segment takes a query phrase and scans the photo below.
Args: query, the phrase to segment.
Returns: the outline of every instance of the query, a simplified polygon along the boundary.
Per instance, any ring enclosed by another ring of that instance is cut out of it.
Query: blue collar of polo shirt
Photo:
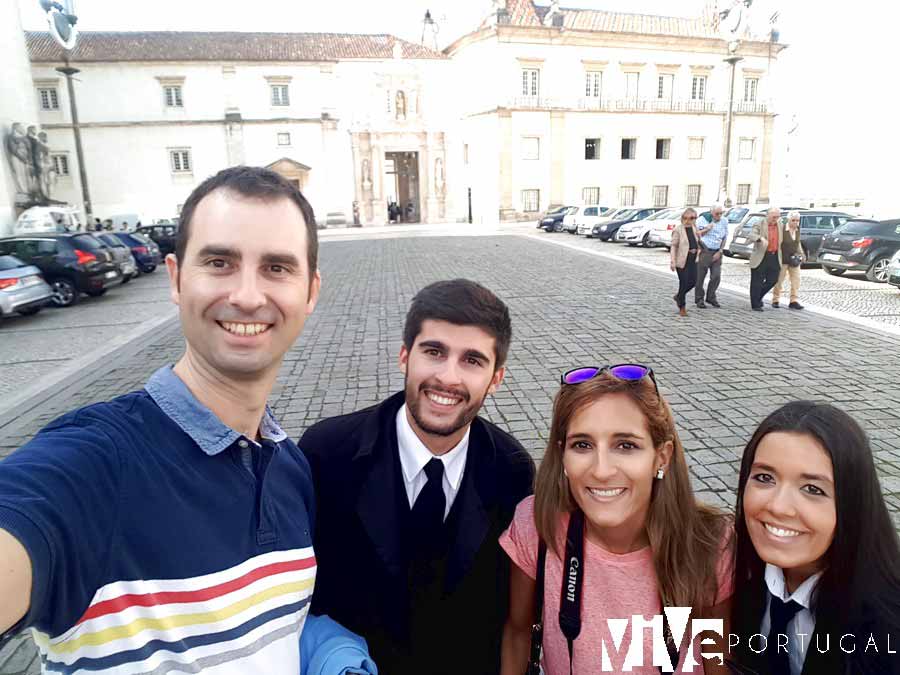
[[[227,426],[209,409],[196,398],[186,385],[174,372],[172,366],[164,366],[154,373],[144,387],[163,412],[175,422],[208,455],[216,455],[231,445],[243,435]],[[260,436],[277,444],[286,439],[287,435],[274,419],[267,405],[260,424]]]

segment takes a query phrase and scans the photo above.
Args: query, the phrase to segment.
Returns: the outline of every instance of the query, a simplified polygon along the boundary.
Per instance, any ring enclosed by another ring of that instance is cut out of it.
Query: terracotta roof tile
[[[386,34],[279,33],[239,32],[81,32],[77,44],[70,56],[72,62],[167,61],[329,61],[341,59],[391,59],[396,42],[401,45],[403,57],[413,59],[445,59],[445,54]],[[29,32],[25,32],[27,45],[32,62],[59,62],[63,60],[64,51],[47,32]]]

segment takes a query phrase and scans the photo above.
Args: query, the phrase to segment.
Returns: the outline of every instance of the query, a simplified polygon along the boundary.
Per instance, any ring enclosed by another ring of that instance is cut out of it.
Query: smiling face
[[[220,189],[202,199],[192,217],[190,237],[180,267],[173,255],[167,256],[166,263],[170,278],[172,299],[179,307],[181,320],[189,351],[212,373],[228,379],[256,379],[277,370],[283,356],[299,335],[317,300],[320,282],[318,270],[311,275],[306,262],[306,227],[300,210],[291,200],[284,198],[267,201],[251,199]]]
[[[762,560],[783,569],[789,586],[793,589],[823,567],[823,561],[834,537],[836,522],[835,489],[832,463],[828,454],[818,441],[808,434],[785,432],[772,432],[763,437],[757,447],[755,456],[743,494],[743,506],[745,522],[755,550]]]
[[[646,418],[640,408],[627,393],[609,393],[576,411],[569,422],[564,443],[563,463],[572,495],[586,517],[589,537],[607,548],[614,548],[620,543],[638,545],[646,542],[645,529],[655,476],[659,468],[666,470],[672,451],[672,443],[667,441],[658,451],[654,446]]]
[[[423,322],[410,350],[403,346],[400,351],[399,366],[406,377],[405,394],[411,425],[418,436],[434,452],[437,447],[444,451],[451,449],[463,436],[468,426],[478,413],[487,395],[493,393],[502,381],[505,371],[503,367],[496,369],[495,338],[483,329],[475,326],[463,326],[430,319]]]

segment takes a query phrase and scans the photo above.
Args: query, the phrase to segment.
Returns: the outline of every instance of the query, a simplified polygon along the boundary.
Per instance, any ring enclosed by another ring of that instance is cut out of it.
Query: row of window
[[[521,207],[523,212],[530,213],[541,211],[540,189],[526,189],[521,191]],[[669,207],[670,187],[665,185],[652,186],[651,194],[652,206],[657,207]],[[701,184],[690,184],[685,186],[684,206],[701,206]],[[635,205],[636,193],[636,186],[621,186],[618,190],[618,204],[623,207]],[[600,187],[585,187],[582,191],[582,202],[586,205],[598,205],[600,201]],[[736,204],[740,205],[749,204],[750,200],[751,184],[737,184]]]
[[[526,136],[521,138],[522,156],[523,160],[540,160],[540,137]],[[585,138],[584,143],[584,160],[600,160],[601,138]],[[743,160],[754,160],[756,138],[740,138],[738,149],[738,159]],[[620,159],[632,160],[636,158],[638,138],[621,138]],[[701,137],[689,137],[688,142],[688,159],[703,159],[705,139]],[[656,138],[655,159],[667,160],[671,158],[671,138]]]
[[[179,84],[167,84],[162,87],[163,104],[167,108],[184,108],[183,86]],[[40,109],[46,111],[54,111],[59,110],[59,99],[57,87],[38,87],[38,94]],[[290,106],[289,84],[270,84],[270,104],[274,107]]]
[[[528,97],[540,97],[540,68],[523,68],[521,72],[521,95]],[[587,70],[585,74],[584,96],[588,98],[600,98],[602,94],[602,71],[593,71]],[[674,92],[674,74],[663,73],[657,76],[656,96],[657,100],[672,100]],[[690,99],[699,101],[707,98],[708,75],[693,75],[691,80]],[[634,99],[638,98],[640,79],[640,72],[624,72],[625,80],[624,99]],[[743,101],[747,103],[756,103],[757,95],[759,79],[755,77],[744,77]]]

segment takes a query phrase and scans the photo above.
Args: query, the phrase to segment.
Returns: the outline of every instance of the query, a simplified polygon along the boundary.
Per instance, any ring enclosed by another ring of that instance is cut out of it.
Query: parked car
[[[669,250],[671,247],[672,234],[674,230],[681,221],[681,216],[687,207],[678,207],[670,210],[665,214],[652,221],[652,226],[648,233],[647,241],[650,246],[661,246]],[[698,212],[698,219],[703,218],[710,219],[711,215],[710,211]]]
[[[751,213],[734,232],[733,238],[730,244],[730,254],[735,257],[749,260],[754,248],[754,244],[748,240],[753,226],[760,222],[764,223],[767,217],[765,212],[761,211]]]
[[[164,257],[170,253],[174,253],[175,247],[176,236],[178,229],[177,224],[169,223],[159,224],[147,225],[142,226],[135,231],[148,237],[156,243],[160,251],[161,256]]]
[[[751,215],[761,213],[765,214],[769,207],[764,204],[755,206],[751,209],[746,206],[732,207],[726,211],[724,215],[728,221],[729,225],[728,233],[725,240],[723,248],[723,253],[727,256],[732,256],[731,244],[737,231],[744,225]],[[805,211],[804,207],[779,207],[784,219],[790,211]],[[749,232],[748,228],[745,232]]]
[[[110,233],[97,233],[93,235],[112,251],[114,261],[116,262],[122,275],[122,283],[124,284],[140,274],[140,272],[128,246]]]
[[[638,208],[627,210],[626,212],[617,214],[613,219],[594,227],[592,234],[604,241],[610,241],[616,234],[621,226],[638,220],[642,220],[655,213],[663,209],[659,207],[651,208]]]
[[[1,255],[0,260],[0,317],[16,313],[27,316],[35,314],[47,304],[51,302],[53,297],[53,289],[42,279],[39,268],[28,264],[11,255]]]
[[[592,206],[579,207],[579,211],[575,214],[576,230],[577,234],[590,236],[595,225],[608,219],[615,210],[607,207],[592,205]]]
[[[562,229],[564,216],[577,212],[577,207],[573,206],[561,206],[547,211],[543,218],[538,221],[537,229],[543,229],[549,232],[558,232]]]
[[[892,257],[889,267],[888,283],[896,287],[900,288],[900,250]]]
[[[160,250],[156,243],[144,234],[138,233],[110,232],[108,235],[116,238],[127,246],[128,246],[135,260],[139,270],[143,273],[152,273],[161,262],[161,255]]]
[[[674,208],[669,208],[658,211],[643,219],[631,222],[621,226],[616,234],[615,241],[620,242],[624,242],[631,246],[635,246],[640,244],[646,247],[651,246],[649,239],[650,232],[655,221],[664,218],[669,218],[673,216],[680,216],[683,210]]]
[[[13,255],[22,261],[37,267],[54,292],[53,303],[58,306],[69,306],[77,302],[82,292],[92,296],[101,296],[108,288],[122,283],[122,276],[112,256],[112,252],[90,233],[60,234],[47,233],[17,236],[0,239],[0,255]]]
[[[823,238],[852,218],[849,214],[839,212],[803,210],[801,214],[800,228],[802,245],[807,257],[807,265],[818,265],[817,256]],[[747,239],[752,228],[755,223],[766,220],[766,211],[756,211],[749,216],[735,233],[731,246],[731,255],[745,259],[749,259],[753,249],[753,244]],[[782,211],[780,222],[782,227],[786,223],[788,211]]]
[[[19,216],[13,229],[14,235],[38,233],[58,233],[73,232],[83,229],[78,210],[70,206],[51,206],[47,207],[40,206],[27,209]]]
[[[881,221],[855,219],[849,221],[829,235],[824,238],[818,257],[823,269],[830,274],[840,275],[847,271],[865,272],[868,280],[882,283],[887,282],[890,276],[891,260],[900,249],[900,219]]]

